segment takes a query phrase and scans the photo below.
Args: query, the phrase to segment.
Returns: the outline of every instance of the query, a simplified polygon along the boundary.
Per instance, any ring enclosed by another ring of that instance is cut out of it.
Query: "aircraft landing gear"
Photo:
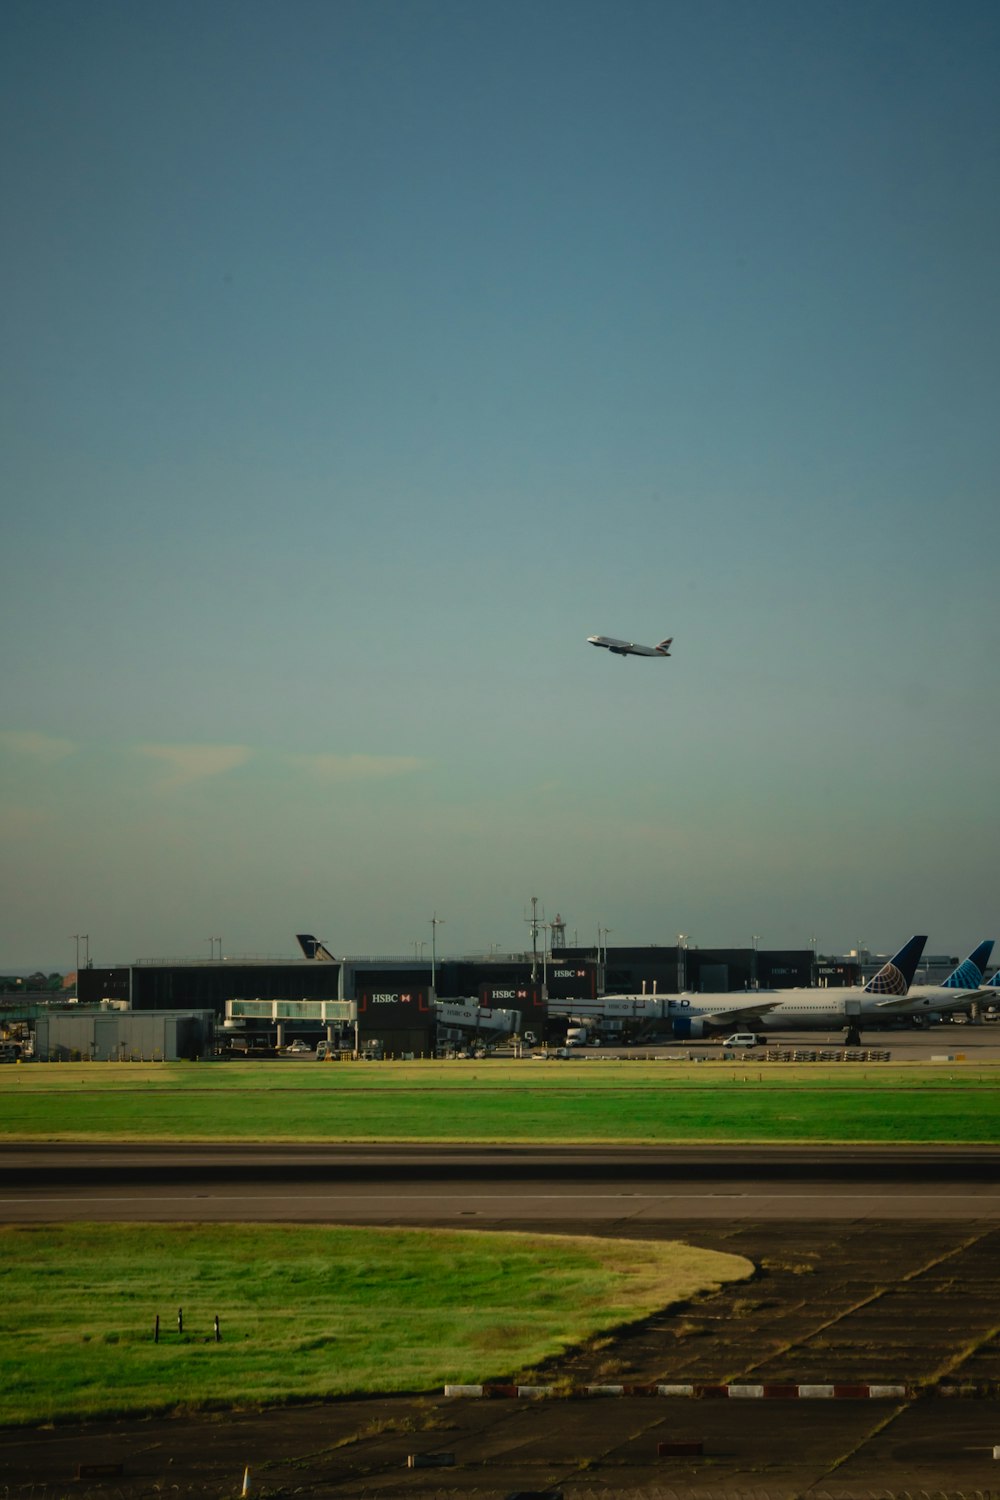
[[[851,1024],[847,1028],[844,1045],[847,1047],[859,1047],[861,1044],[861,1039],[859,1027],[855,1024]]]

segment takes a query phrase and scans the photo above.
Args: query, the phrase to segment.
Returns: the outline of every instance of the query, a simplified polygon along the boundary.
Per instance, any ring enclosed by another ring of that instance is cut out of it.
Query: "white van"
[[[755,1033],[744,1032],[742,1033],[735,1033],[724,1040],[723,1046],[730,1048],[752,1048],[762,1043],[762,1039]]]

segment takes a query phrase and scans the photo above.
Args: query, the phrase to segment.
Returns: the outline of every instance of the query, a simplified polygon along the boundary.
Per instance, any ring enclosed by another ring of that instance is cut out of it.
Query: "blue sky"
[[[0,172],[6,209],[1,468],[5,543],[0,805],[5,886],[0,965],[71,964],[71,933],[89,931],[95,961],[191,953],[293,952],[295,930],[316,931],[338,952],[412,952],[437,911],[442,952],[521,947],[532,894],[588,943],[605,926],[612,942],[760,943],[889,949],[925,929],[933,951],[966,951],[997,928],[996,854],[1000,823],[998,627],[1000,13],[993,3],[564,3],[56,3],[10,0],[0,21]],[[670,662],[613,659],[585,645],[591,632],[676,642]]]

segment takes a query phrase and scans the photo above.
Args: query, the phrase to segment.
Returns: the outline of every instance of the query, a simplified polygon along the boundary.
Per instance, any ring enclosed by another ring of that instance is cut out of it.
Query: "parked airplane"
[[[709,1028],[737,1026],[741,1029],[780,1030],[828,1030],[847,1027],[846,1045],[860,1045],[859,1031],[863,1018],[881,1015],[884,997],[904,997],[908,992],[926,941],[926,935],[916,935],[862,987],[816,989],[801,988],[758,993],[756,997],[738,1000],[720,996],[681,996],[668,1002],[675,1034],[697,1036]]]
[[[995,940],[985,940],[939,985],[916,985],[911,987],[907,996],[882,1002],[879,1008],[890,1013],[906,1015],[918,1015],[928,1011],[949,1012],[967,1005],[982,992],[985,974]]]
[[[668,638],[660,642],[654,648],[627,641],[596,635],[587,638],[589,643],[607,649],[613,654],[623,657],[630,655],[650,657],[668,657],[670,653],[669,649],[673,638]]]
[[[297,934],[297,940],[306,958],[311,960],[330,961],[336,961],[335,957],[321,941],[311,934]]]

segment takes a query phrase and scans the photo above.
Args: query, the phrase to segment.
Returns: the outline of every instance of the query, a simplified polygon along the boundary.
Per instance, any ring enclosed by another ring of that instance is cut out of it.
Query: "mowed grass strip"
[[[667,1143],[676,1141],[994,1143],[1000,1138],[1000,1070],[866,1065],[823,1066],[636,1063],[631,1061],[543,1062],[454,1063],[34,1064],[0,1070],[0,1139],[14,1140],[424,1142]]]
[[[0,1228],[0,1422],[6,1426],[121,1413],[257,1406],[367,1392],[413,1392],[513,1375],[595,1334],[753,1273],[750,1261],[688,1245],[515,1234],[287,1226],[85,1225]],[[161,1319],[159,1343],[152,1340],[156,1313]],[[221,1343],[214,1338],[214,1317],[220,1317]],[[183,1309],[183,1331],[178,1333],[177,1308]]]

